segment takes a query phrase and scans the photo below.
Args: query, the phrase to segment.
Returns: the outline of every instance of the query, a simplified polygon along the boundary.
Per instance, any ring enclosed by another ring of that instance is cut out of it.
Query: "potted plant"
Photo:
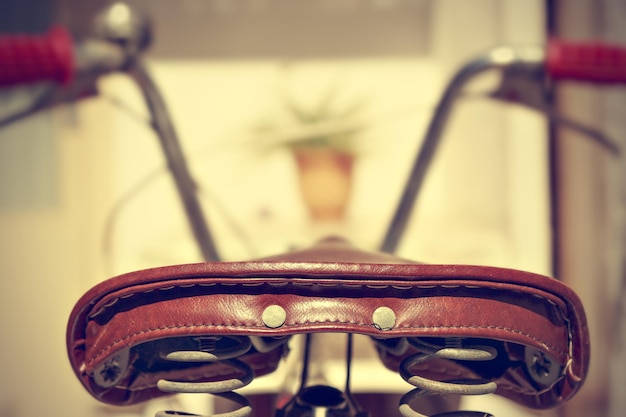
[[[283,95],[283,102],[288,118],[286,124],[296,128],[280,136],[279,144],[290,147],[297,168],[301,195],[313,221],[336,221],[343,218],[351,195],[353,171],[356,155],[358,137],[364,127],[362,121],[356,119],[364,104],[363,100],[354,101],[346,105],[338,106],[336,102],[336,90],[332,90],[313,106],[304,106],[287,94]],[[271,130],[275,132],[275,127],[265,127],[265,131]]]

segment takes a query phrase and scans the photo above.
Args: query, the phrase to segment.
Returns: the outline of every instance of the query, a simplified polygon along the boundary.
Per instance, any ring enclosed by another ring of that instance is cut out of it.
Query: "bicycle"
[[[347,364],[349,368],[352,333],[370,336],[385,365],[416,387],[401,399],[400,412],[407,416],[419,415],[410,405],[423,394],[482,394],[494,392],[536,409],[556,406],[570,398],[581,387],[587,367],[589,338],[581,303],[571,290],[556,280],[524,272],[492,267],[416,264],[393,256],[437,147],[448,116],[464,84],[487,69],[500,69],[505,78],[493,98],[511,100],[546,111],[546,102],[539,100],[546,69],[540,51],[495,50],[462,68],[452,80],[439,103],[402,198],[379,253],[363,252],[338,239],[327,239],[315,247],[262,260],[246,262],[221,262],[196,195],[194,183],[159,91],[138,58],[146,43],[146,27],[134,19],[125,33],[104,30],[103,38],[81,46],[86,58],[80,60],[78,82],[72,84],[74,91],[51,89],[26,110],[0,124],[23,118],[42,107],[76,98],[75,91],[91,91],[94,81],[103,73],[122,70],[130,74],[142,90],[193,233],[207,263],[167,267],[126,274],[97,285],[78,302],[68,324],[68,350],[74,370],[86,389],[98,400],[113,404],[130,404],[172,392],[206,392],[227,397],[242,407],[229,415],[248,415],[252,412],[246,398],[234,392],[262,374],[274,372],[294,336],[305,334],[304,367],[299,389],[281,403],[277,416],[313,415],[320,407],[333,416],[367,416],[351,396],[349,370],[344,390],[308,380],[310,350],[317,333],[347,333],[348,339]],[[600,82],[624,82],[623,73],[609,64],[624,57],[622,49],[601,45],[573,45],[554,43],[549,48],[547,72],[555,79],[575,79]],[[62,58],[52,65],[53,71],[35,74],[32,79],[51,78],[64,83],[76,66],[69,60],[72,42],[64,31],[56,28],[46,37],[9,39],[9,45],[43,45],[45,63],[53,56]],[[566,120],[570,126],[587,132],[611,151],[617,151],[615,145],[599,133]],[[571,46],[579,54],[572,63],[564,61]],[[580,56],[591,58],[592,67],[580,69]],[[476,416],[469,412],[444,412],[436,415]],[[25,81],[22,73],[1,83]],[[216,306],[212,311],[199,311],[200,303]],[[158,415],[181,415],[177,411]]]

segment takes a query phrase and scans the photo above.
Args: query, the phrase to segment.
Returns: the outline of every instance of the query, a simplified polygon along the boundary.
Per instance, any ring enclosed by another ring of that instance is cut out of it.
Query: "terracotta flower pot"
[[[355,156],[329,148],[294,148],[293,152],[299,171],[299,181],[303,199],[309,210],[312,219],[323,221],[339,220],[343,217],[350,198],[352,183],[352,174]]]

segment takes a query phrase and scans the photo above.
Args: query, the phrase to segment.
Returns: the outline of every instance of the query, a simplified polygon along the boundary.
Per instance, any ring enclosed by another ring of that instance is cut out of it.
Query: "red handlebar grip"
[[[71,80],[74,74],[74,52],[72,38],[66,29],[59,27],[54,27],[43,35],[13,35],[0,37],[0,86],[8,86],[46,80],[66,84]]]
[[[626,83],[626,48],[602,43],[575,43],[554,39],[549,42],[546,57],[546,66],[549,75],[555,79],[565,79],[598,83]]]

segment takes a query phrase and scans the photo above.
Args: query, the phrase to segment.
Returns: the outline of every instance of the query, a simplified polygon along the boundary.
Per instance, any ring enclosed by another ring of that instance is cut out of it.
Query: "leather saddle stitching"
[[[391,287],[398,290],[423,289],[431,289],[442,288],[446,289],[465,288],[474,290],[487,289],[492,289],[488,286],[468,285],[431,285],[419,286],[421,285],[408,286],[380,285],[381,286],[371,285],[367,285],[330,283],[322,285],[318,283],[307,283],[306,286],[322,286],[326,288],[339,288],[343,287],[350,289],[365,287],[372,289],[385,289]],[[117,303],[121,299],[125,299],[142,294],[147,294],[156,291],[168,291],[179,288],[191,288],[197,285],[201,286],[204,284],[183,284],[179,285],[169,285],[165,287],[154,288],[142,291],[122,295],[113,299],[100,307],[98,311],[89,315],[89,319],[95,318]],[[558,305],[553,301],[546,297],[536,294],[532,294],[532,296],[547,302],[558,309]],[[234,286],[251,286],[241,283],[220,283],[218,285]],[[299,283],[290,283],[286,282],[279,285],[268,283],[270,286],[303,285]],[[523,292],[510,289],[506,289],[508,291],[521,294]],[[212,286],[219,283],[211,283]],[[263,282],[258,285],[263,285]]]

